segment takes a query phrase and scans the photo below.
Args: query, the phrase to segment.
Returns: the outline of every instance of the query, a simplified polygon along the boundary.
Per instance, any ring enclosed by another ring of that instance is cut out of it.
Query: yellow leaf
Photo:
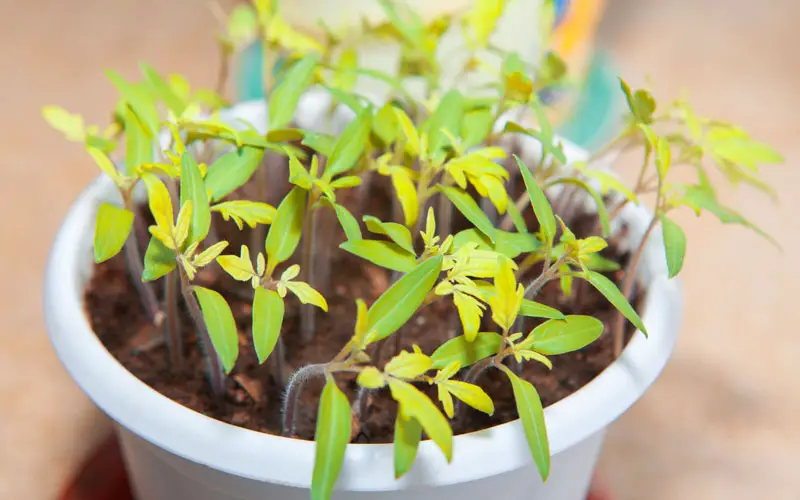
[[[508,98],[516,101],[527,102],[530,98],[533,88],[532,82],[519,71],[515,71],[506,77],[506,93]]]
[[[415,157],[418,156],[421,149],[420,139],[419,134],[408,115],[402,110],[398,108],[394,108],[393,110],[400,126],[400,130],[405,138],[405,149],[408,154]]]
[[[83,119],[80,115],[70,113],[62,107],[56,106],[45,106],[42,110],[42,116],[51,126],[65,135],[68,140],[73,141],[83,141],[85,136],[84,123]]]
[[[489,198],[497,209],[499,214],[505,214],[507,208],[508,196],[504,185],[502,181],[494,176],[485,175],[481,177],[481,181],[487,189]]]
[[[364,339],[367,332],[367,315],[368,309],[366,303],[361,299],[356,299],[357,312],[357,316],[355,328],[355,334],[356,344],[358,348],[362,348]]]
[[[480,328],[482,313],[482,304],[475,298],[470,295],[464,293],[456,292],[454,295],[454,302],[459,314],[464,332],[465,337],[468,342],[472,342],[475,338]]]
[[[440,391],[444,389],[455,397],[471,407],[492,416],[494,412],[494,406],[492,400],[481,387],[466,382],[454,380],[447,380],[439,384]]]
[[[312,304],[327,312],[328,310],[328,305],[324,297],[316,290],[306,283],[294,281],[290,281],[285,283],[286,288],[292,292],[303,304]]]
[[[241,245],[241,256],[230,255],[218,256],[217,261],[224,270],[235,279],[239,281],[246,281],[252,279],[256,274],[250,259],[249,250],[245,245]]]
[[[307,54],[311,52],[324,52],[323,48],[316,40],[293,29],[283,18],[278,15],[274,15],[271,19],[270,23],[266,30],[269,40],[276,43],[282,47],[301,54]]]
[[[228,241],[221,241],[204,250],[192,260],[192,264],[198,267],[203,267],[207,265],[212,261],[215,260],[228,245]],[[196,243],[192,245],[196,247]]]
[[[170,250],[176,250],[176,245],[171,234],[159,226],[151,225],[148,229],[151,234],[162,243]]]
[[[234,200],[216,204],[211,207],[211,211],[215,211],[220,213],[225,221],[232,219],[239,229],[243,229],[243,222],[252,228],[259,224],[271,224],[277,210],[269,204],[244,200]]]
[[[396,191],[398,199],[404,212],[405,226],[412,227],[415,225],[419,215],[419,210],[416,186],[407,173],[403,170],[399,169],[395,169],[391,175],[392,183]]]
[[[433,362],[428,356],[420,352],[413,352],[403,351],[385,364],[384,371],[391,376],[403,379],[413,379],[427,372],[431,367]]]
[[[300,271],[300,265],[294,264],[286,269],[282,274],[280,278],[281,281],[286,282],[291,281],[299,275]]]
[[[357,80],[357,74],[354,70],[357,66],[357,53],[355,49],[351,47],[342,51],[341,55],[339,56],[338,67],[333,79],[333,87],[348,91],[352,90]]]
[[[357,382],[359,385],[368,389],[378,389],[384,387],[386,383],[382,373],[376,368],[372,366],[368,366],[360,372],[357,378]]]
[[[266,262],[265,257],[263,253],[259,252],[257,256],[257,268],[256,268],[258,276],[263,276],[264,273],[266,268]]]
[[[427,241],[431,241],[435,238],[436,230],[436,226],[435,215],[432,207],[429,207],[426,217],[425,237]]]
[[[457,359],[448,364],[442,369],[437,372],[434,382],[438,383],[449,379],[453,377],[461,368],[461,362]]]
[[[493,312],[492,320],[506,331],[512,328],[513,324],[516,319],[519,308],[521,305],[524,292],[522,285],[517,285],[512,265],[511,260],[503,256],[498,258],[498,272],[495,278],[495,295],[491,296],[489,301]]]
[[[180,259],[182,263],[183,268],[186,274],[190,281],[194,280],[197,272],[197,268],[189,262],[182,257]]]
[[[179,212],[176,225],[174,231],[174,238],[178,247],[181,247],[188,237],[191,222],[192,212],[192,201],[187,199],[184,203]]]
[[[144,182],[148,193],[149,207],[157,225],[168,234],[172,235],[173,227],[173,218],[174,216],[171,197],[164,183],[154,175],[149,173],[141,175]]]
[[[454,418],[454,407],[453,400],[451,395],[448,391],[443,385],[439,384],[437,387],[438,397],[442,405],[444,411],[448,418]]]
[[[463,189],[467,189],[467,184],[466,177],[464,171],[463,166],[456,162],[450,161],[445,166],[445,168],[459,187]]]
[[[93,147],[87,147],[86,150],[92,157],[97,166],[107,175],[120,187],[123,179],[123,174],[119,172],[105,153],[98,149]]]
[[[471,45],[476,48],[484,48],[488,43],[490,37],[495,30],[497,22],[502,13],[505,2],[504,0],[477,0],[467,17],[467,21],[472,30],[473,39],[471,41]]]
[[[590,254],[595,253],[601,251],[607,247],[607,242],[603,238],[595,236],[591,236],[587,238],[579,241],[579,248],[581,254]]]

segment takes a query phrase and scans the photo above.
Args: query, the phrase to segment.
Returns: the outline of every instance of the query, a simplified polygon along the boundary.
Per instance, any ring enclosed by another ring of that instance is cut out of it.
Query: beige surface
[[[800,499],[800,476],[794,471],[800,459],[800,397],[797,386],[798,266],[792,266],[798,244],[797,201],[800,194],[798,130],[800,105],[800,61],[796,23],[800,18],[800,2],[772,0],[768,9],[746,0],[613,0],[602,30],[604,43],[610,47],[625,76],[637,83],[648,72],[658,81],[657,91],[674,97],[684,87],[702,111],[742,122],[757,138],[770,138],[788,158],[787,166],[772,169],[768,176],[778,187],[783,202],[779,208],[748,192],[725,194],[780,238],[786,252],[779,254],[755,236],[683,213],[690,244],[685,271],[686,321],[675,357],[654,389],[612,429],[601,467],[621,499]],[[37,0],[26,3],[0,0],[0,70],[4,112],[0,129],[0,236],[4,256],[0,265],[0,431],[0,499],[51,499],[78,459],[108,426],[70,381],[46,341],[40,305],[42,270],[52,236],[71,201],[95,174],[80,146],[65,143],[37,117],[42,104],[58,103],[86,114],[91,121],[102,122],[114,95],[101,70],[112,67],[131,77],[139,60],[151,61],[158,69],[183,72],[196,82],[212,83],[216,57],[209,33],[214,24],[203,3],[184,0],[166,2],[125,0],[69,2]]]

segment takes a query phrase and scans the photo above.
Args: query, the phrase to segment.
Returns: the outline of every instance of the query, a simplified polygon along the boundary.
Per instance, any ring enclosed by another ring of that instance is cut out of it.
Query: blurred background
[[[800,499],[800,456],[799,322],[800,268],[796,264],[799,242],[800,159],[800,51],[800,3],[796,0],[606,0],[598,28],[595,48],[609,58],[600,65],[641,86],[650,75],[656,96],[664,100],[686,94],[700,113],[738,122],[758,140],[769,142],[785,156],[787,164],[768,168],[764,175],[778,189],[779,205],[752,191],[723,189],[721,196],[779,239],[783,253],[749,232],[683,211],[675,216],[688,232],[689,248],[682,279],[686,295],[685,321],[675,354],[653,389],[612,428],[600,465],[601,476],[620,500],[747,499]],[[67,142],[41,119],[40,107],[55,103],[84,115],[89,123],[106,123],[116,95],[102,70],[112,68],[129,77],[137,74],[139,61],[147,61],[160,71],[181,73],[197,84],[213,86],[219,57],[213,34],[218,25],[206,3],[195,0],[113,0],[33,0],[25,3],[0,0],[0,69],[4,114],[0,119],[0,223],[0,448],[0,499],[52,499],[83,458],[110,431],[110,423],[90,404],[61,367],[45,335],[40,299],[43,268],[54,235],[69,205],[97,172],[80,145]],[[589,132],[571,130],[582,141],[591,142]]]

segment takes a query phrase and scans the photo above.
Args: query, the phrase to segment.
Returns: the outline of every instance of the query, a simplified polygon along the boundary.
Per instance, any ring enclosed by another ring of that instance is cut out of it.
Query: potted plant
[[[64,365],[84,391],[117,423],[135,494],[141,499],[302,498],[487,498],[502,492],[503,497],[577,500],[585,496],[606,427],[640,397],[661,371],[672,349],[681,316],[680,289],[673,278],[681,271],[687,238],[669,214],[682,206],[758,230],[738,213],[720,203],[707,173],[715,166],[730,180],[769,190],[758,175],[758,164],[780,161],[777,154],[733,125],[696,116],[684,101],[658,108],[649,91],[621,85],[631,111],[620,136],[591,156],[555,138],[536,92],[564,76],[564,65],[552,54],[543,54],[534,78],[518,56],[486,46],[496,18],[473,15],[433,27],[385,2],[393,24],[380,29],[402,42],[405,63],[395,76],[342,61],[339,39],[318,48],[280,20],[271,3],[258,1],[252,16],[235,15],[225,36],[226,48],[234,48],[237,34],[259,26],[263,37],[293,55],[268,83],[267,101],[227,105],[218,91],[192,89],[180,76],[165,77],[146,65],[139,83],[108,73],[121,95],[113,124],[102,131],[59,107],[44,108],[48,121],[82,144],[104,174],[77,199],[56,239],[46,274],[45,311],[50,337]],[[489,71],[479,88],[439,88],[434,57],[439,33],[461,28],[501,63],[494,67],[477,55],[469,60],[464,72]],[[628,187],[607,167],[613,153],[635,147],[642,152],[642,168],[634,186]],[[350,89],[363,76],[382,80],[393,88],[388,101],[373,101]],[[693,167],[697,182],[677,183],[673,171]],[[408,80],[425,83],[419,99],[405,89]],[[124,160],[111,161],[118,142],[124,146]],[[640,196],[655,196],[651,211],[643,207]]]

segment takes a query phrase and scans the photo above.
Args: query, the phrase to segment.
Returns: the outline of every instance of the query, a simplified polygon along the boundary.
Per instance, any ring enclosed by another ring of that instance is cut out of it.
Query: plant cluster
[[[617,356],[622,351],[625,318],[646,335],[645,326],[629,302],[639,260],[651,232],[661,228],[670,278],[680,273],[687,239],[670,214],[682,206],[761,231],[741,215],[720,203],[708,173],[714,166],[733,183],[745,183],[769,192],[757,166],[782,160],[774,151],[731,124],[697,116],[683,100],[659,108],[648,89],[633,90],[621,82],[630,112],[618,137],[583,163],[569,165],[538,95],[566,77],[566,66],[556,55],[546,51],[532,69],[516,54],[495,48],[490,41],[504,4],[503,0],[479,0],[467,15],[442,17],[425,24],[418,14],[388,0],[379,0],[388,21],[346,36],[328,31],[325,43],[296,31],[284,21],[275,2],[265,0],[235,8],[220,37],[224,62],[216,90],[193,90],[180,76],[165,77],[145,65],[141,82],[107,73],[121,95],[112,124],[103,131],[59,107],[44,108],[45,118],[71,140],[79,141],[119,190],[121,203],[103,203],[98,208],[94,241],[95,262],[103,262],[122,252],[148,318],[163,331],[173,370],[183,369],[185,336],[177,319],[181,300],[188,309],[205,352],[211,389],[222,405],[227,375],[234,369],[240,347],[236,323],[225,296],[194,282],[202,267],[225,273],[252,288],[252,345],[261,363],[271,360],[286,391],[283,410],[285,436],[294,436],[300,392],[309,378],[325,379],[316,422],[316,455],[311,494],[316,500],[330,497],[356,420],[368,409],[369,393],[387,390],[398,403],[394,440],[396,477],[402,477],[411,466],[423,434],[435,442],[449,461],[453,452],[452,420],[467,406],[492,415],[494,403],[477,382],[486,370],[499,370],[507,377],[534,461],[543,479],[548,477],[550,456],[542,404],[535,387],[520,374],[523,362],[551,366],[551,357],[586,347],[604,333],[604,323],[588,315],[566,315],[535,300],[546,284],[555,280],[569,297],[575,280],[584,280],[619,310],[612,329]],[[314,343],[316,316],[329,308],[324,296],[335,247],[391,271],[391,285],[371,305],[357,297],[352,337],[329,362],[304,366],[283,382],[282,335],[299,335]],[[269,123],[234,127],[219,118],[230,57],[256,38],[264,44]],[[646,195],[655,195],[652,221],[625,268],[621,290],[603,274],[620,266],[603,256],[620,209]],[[422,309],[440,300],[454,304],[461,331],[433,351],[396,350],[405,325]],[[439,39],[451,29],[463,32],[469,54],[462,71],[489,75],[492,84],[465,90],[440,88]],[[293,120],[301,96],[313,87],[331,93],[331,108],[348,107],[353,118],[342,131],[303,130]],[[340,200],[353,189],[363,202],[380,176],[389,179],[395,201],[392,221],[365,214],[360,222]],[[356,47],[368,35],[396,41],[404,55],[395,75],[358,66]],[[604,167],[610,154],[635,148],[642,150],[642,167],[634,186],[627,186]],[[578,239],[569,223],[589,198],[596,204],[597,233]],[[360,78],[378,79],[392,87],[389,102],[373,102],[352,90]],[[282,328],[287,300],[304,303],[300,332]],[[227,223],[249,233],[249,243],[232,250],[218,228]],[[518,154],[524,136],[540,142],[541,156],[523,161]],[[335,218],[347,239],[339,241],[319,226],[326,213]],[[361,389],[352,403],[336,381],[350,373]],[[152,225],[138,212],[133,191],[143,183]],[[405,89],[408,79],[425,81],[424,98],[415,98]],[[693,169],[697,180],[688,184],[671,180],[677,169]],[[257,200],[235,196],[245,185],[256,186]],[[270,205],[267,196],[288,180],[289,188]],[[454,232],[456,216],[468,221],[470,228]],[[150,283],[163,280],[164,297],[157,297]],[[439,405],[420,390],[435,385]],[[289,176],[264,157],[282,158]],[[111,159],[119,144],[125,148],[118,166]],[[551,2],[545,2],[545,19],[553,15]],[[527,125],[516,119],[531,111]]]

